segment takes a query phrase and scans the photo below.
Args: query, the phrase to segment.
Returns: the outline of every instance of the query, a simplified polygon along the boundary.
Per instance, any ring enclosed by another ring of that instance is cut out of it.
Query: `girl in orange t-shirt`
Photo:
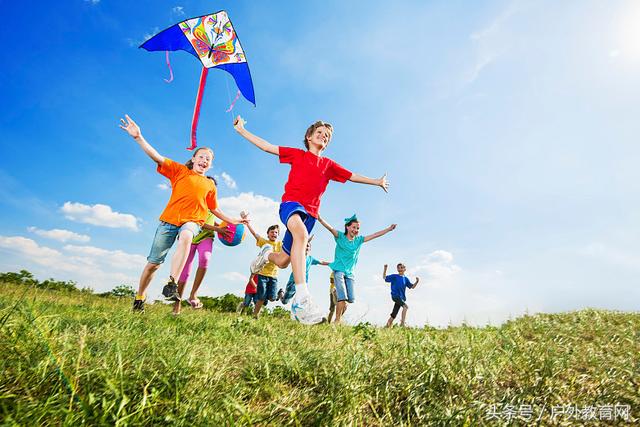
[[[246,219],[229,217],[220,210],[217,203],[217,192],[214,181],[204,176],[211,166],[214,156],[213,151],[203,146],[194,151],[192,158],[184,165],[175,162],[159,154],[143,137],[139,126],[126,114],[125,119],[121,119],[120,127],[132,137],[149,157],[157,163],[157,171],[171,181],[172,192],[168,203],[160,218],[160,223],[156,231],[151,250],[141,276],[138,291],[133,304],[134,311],[143,311],[146,291],[155,273],[163,262],[174,241],[178,238],[178,244],[171,261],[170,279],[161,292],[169,301],[180,301],[176,280],[180,275],[185,264],[193,237],[199,233],[202,227],[215,229],[205,223],[209,210],[217,217],[228,223],[247,223]]]

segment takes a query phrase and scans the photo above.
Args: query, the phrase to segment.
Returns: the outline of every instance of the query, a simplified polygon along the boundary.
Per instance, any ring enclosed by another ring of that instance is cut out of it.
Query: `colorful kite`
[[[228,72],[234,79],[239,91],[238,95],[230,107],[230,111],[241,93],[247,100],[255,105],[255,98],[253,85],[247,61],[239,40],[226,11],[220,11],[212,14],[185,20],[162,31],[143,43],[140,47],[150,51],[167,51],[167,63],[170,69],[171,75],[169,82],[173,79],[173,75],[168,58],[168,51],[183,50],[190,53],[200,60],[203,66],[193,115],[191,131],[191,145],[188,149],[193,150],[196,146],[196,133],[199,117],[201,103],[209,68],[217,68]]]

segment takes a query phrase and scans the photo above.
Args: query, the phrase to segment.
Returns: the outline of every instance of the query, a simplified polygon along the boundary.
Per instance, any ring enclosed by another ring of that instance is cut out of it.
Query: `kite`
[[[238,93],[227,112],[231,111],[240,94],[255,106],[255,97],[253,85],[246,57],[229,17],[225,11],[220,11],[215,13],[185,20],[166,29],[155,35],[143,43],[140,47],[148,51],[167,51],[166,56],[171,76],[167,82],[173,81],[173,72],[170,67],[168,51],[182,50],[190,53],[200,60],[203,66],[191,126],[191,146],[187,149],[192,150],[197,146],[196,136],[201,104],[209,68],[216,68],[221,69],[231,74],[238,88]]]

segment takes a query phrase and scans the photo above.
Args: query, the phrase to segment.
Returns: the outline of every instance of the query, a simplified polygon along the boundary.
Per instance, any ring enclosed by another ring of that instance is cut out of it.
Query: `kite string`
[[[174,78],[172,68],[170,62],[169,55],[169,51],[165,51],[166,55],[166,62],[169,69],[170,75],[170,76],[169,80],[165,79],[163,80],[167,83],[171,83],[172,82]]]
[[[233,115],[232,111],[241,93],[238,89],[238,91],[234,100],[232,102],[231,98],[229,86],[229,78],[228,75],[225,79],[225,84],[228,98],[229,106],[230,104],[229,108],[224,112],[231,113],[232,122],[233,120]]]

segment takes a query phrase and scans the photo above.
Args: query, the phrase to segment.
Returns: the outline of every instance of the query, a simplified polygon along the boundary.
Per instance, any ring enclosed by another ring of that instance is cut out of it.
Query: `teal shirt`
[[[360,249],[364,241],[364,236],[356,236],[353,240],[349,240],[344,233],[339,232],[337,237],[335,237],[336,244],[334,260],[330,265],[330,268],[334,271],[341,271],[348,275],[353,275],[352,271],[357,262]]]
[[[309,255],[307,256],[306,257],[305,276],[305,280],[307,283],[309,282],[308,275],[309,274],[310,266],[314,265],[318,265],[320,262],[315,258]],[[289,281],[293,283],[294,281],[294,277],[292,272],[290,275]]]

